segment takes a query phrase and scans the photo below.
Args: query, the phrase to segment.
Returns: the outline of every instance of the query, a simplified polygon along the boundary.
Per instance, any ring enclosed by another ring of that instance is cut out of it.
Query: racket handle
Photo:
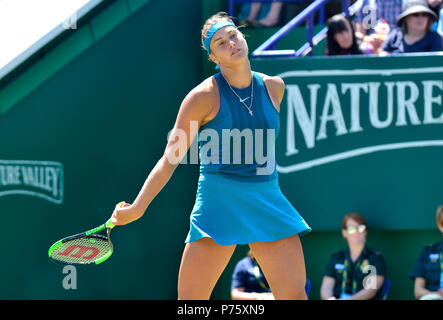
[[[115,227],[115,226],[112,222],[111,220],[113,219],[111,217],[105,224],[106,228],[107,228],[111,229]]]

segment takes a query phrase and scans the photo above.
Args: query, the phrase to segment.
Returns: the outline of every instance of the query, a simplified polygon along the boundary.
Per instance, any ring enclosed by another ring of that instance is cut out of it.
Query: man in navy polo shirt
[[[233,300],[273,300],[274,297],[270,290],[269,286],[260,267],[254,258],[250,249],[247,256],[238,262],[233,273],[231,287],[231,296]]]
[[[413,267],[410,278],[414,280],[414,293],[416,298],[422,300],[443,300],[443,239],[441,241],[432,245],[426,245],[421,251]],[[436,215],[436,224],[443,236],[443,205],[440,205],[437,210]]]

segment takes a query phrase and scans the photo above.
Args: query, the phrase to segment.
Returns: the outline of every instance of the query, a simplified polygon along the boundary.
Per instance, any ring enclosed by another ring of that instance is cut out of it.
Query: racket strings
[[[51,253],[51,258],[60,262],[80,264],[88,264],[93,263],[112,253],[112,244],[105,238],[90,236],[74,239],[64,242]]]

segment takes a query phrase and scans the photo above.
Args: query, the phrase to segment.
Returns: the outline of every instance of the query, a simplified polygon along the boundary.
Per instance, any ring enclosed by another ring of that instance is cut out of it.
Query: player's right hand
[[[115,225],[125,225],[138,219],[142,216],[141,215],[136,208],[129,204],[124,202],[121,202],[116,205],[111,217],[111,222]]]

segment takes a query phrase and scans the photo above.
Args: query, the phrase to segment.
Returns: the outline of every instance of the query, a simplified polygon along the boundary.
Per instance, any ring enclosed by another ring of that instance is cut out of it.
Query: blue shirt
[[[396,29],[391,32],[386,40],[383,44],[382,50],[387,52],[394,53],[403,53],[424,52],[443,51],[443,47],[442,38],[437,32],[433,31],[429,31],[423,38],[411,45],[406,43],[403,36],[403,32],[399,29]]]
[[[245,292],[254,292],[258,293],[265,292],[269,292],[269,286],[264,276],[262,271],[258,265],[254,260],[248,257],[245,257],[237,263],[233,273],[231,286],[231,290],[238,288],[244,288]],[[264,285],[266,289],[261,286]],[[259,285],[261,281],[262,285]]]

